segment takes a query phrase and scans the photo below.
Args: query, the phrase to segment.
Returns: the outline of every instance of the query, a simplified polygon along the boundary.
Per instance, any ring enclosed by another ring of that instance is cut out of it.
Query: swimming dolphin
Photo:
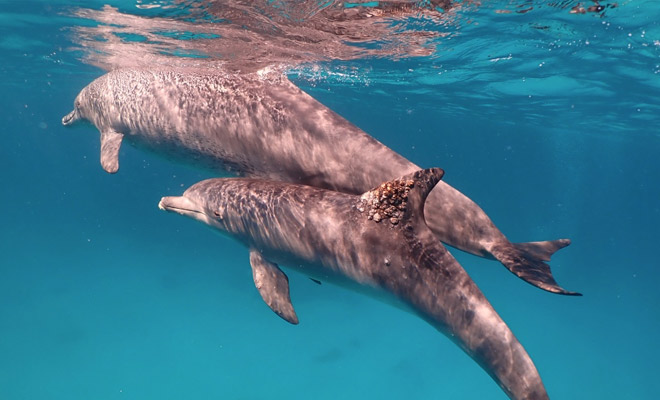
[[[483,367],[512,399],[549,399],[541,379],[530,357],[469,276],[429,229],[424,220],[424,203],[429,193],[442,177],[443,171],[437,168],[419,171],[385,183],[361,196],[294,184],[247,178],[219,178],[202,181],[192,186],[181,197],[162,197],[159,208],[198,220],[240,241],[249,248],[254,281],[263,299],[272,310],[290,323],[297,324],[298,319],[290,300],[288,278],[278,265],[284,265],[298,270],[319,281],[328,281],[366,293],[381,299],[389,299],[421,317],[450,338]]]
[[[82,90],[75,100],[74,110],[62,119],[64,126],[83,120],[91,122],[101,132],[101,164],[108,173],[116,173],[119,167],[118,154],[123,139],[134,145],[181,161],[206,167],[214,171],[230,171],[246,177],[256,177],[308,185],[350,193],[359,194],[384,181],[418,170],[417,166],[381,143],[304,92],[279,73],[276,77],[257,74],[231,74],[216,70],[192,69],[125,69],[110,72],[97,79]],[[446,183],[440,182],[428,198],[426,223],[442,242],[475,255],[499,260],[512,272],[529,283],[548,291],[563,294],[578,294],[564,290],[558,285],[546,263],[554,252],[570,244],[569,239],[524,243],[512,243],[501,233],[482,209],[470,199]]]

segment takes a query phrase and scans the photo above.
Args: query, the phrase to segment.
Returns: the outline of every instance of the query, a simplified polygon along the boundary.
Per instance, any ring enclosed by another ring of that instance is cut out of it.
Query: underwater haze
[[[122,67],[199,66],[241,73],[269,70],[285,73],[298,87],[419,166],[444,168],[444,180],[479,204],[508,238],[515,242],[570,238],[573,244],[555,254],[550,265],[559,284],[583,297],[553,295],[523,282],[498,263],[449,248],[530,354],[552,399],[655,399],[659,398],[660,272],[656,255],[660,233],[660,4],[655,0],[600,1],[538,0],[356,2],[265,0],[258,1],[0,0],[0,139],[0,399],[449,399],[506,399],[506,395],[482,368],[446,337],[416,316],[362,295],[289,272],[291,297],[301,324],[293,327],[266,307],[253,283],[247,248],[194,222],[157,209],[161,196],[175,196],[211,174],[126,145],[120,150],[121,170],[113,176],[101,169],[99,133],[91,124],[67,130],[60,122],[81,89],[107,71]]]

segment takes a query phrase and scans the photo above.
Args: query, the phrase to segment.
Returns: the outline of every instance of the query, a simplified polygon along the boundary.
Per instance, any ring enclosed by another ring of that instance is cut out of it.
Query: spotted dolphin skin
[[[294,268],[316,280],[327,281],[357,290],[381,299],[389,300],[418,315],[450,338],[485,369],[510,398],[518,400],[549,399],[541,379],[530,357],[472,280],[426,225],[424,218],[424,203],[428,194],[441,179],[443,170],[428,168],[385,183],[360,196],[312,187],[258,179],[238,178],[219,178],[202,181],[189,188],[181,197],[162,197],[159,207],[200,221],[240,241],[249,248],[254,281],[263,299],[274,312],[290,323],[297,324],[298,319],[290,299],[288,278],[278,265]]]
[[[74,110],[61,120],[65,126],[85,119],[94,124],[101,134],[101,163],[106,172],[115,173],[119,167],[119,152],[122,141],[187,163],[205,167],[217,172],[231,171],[242,176],[264,178],[359,194],[389,179],[416,171],[419,167],[387,147],[305,93],[281,75],[265,77],[259,74],[231,74],[216,70],[188,69],[125,69],[113,71],[93,81],[76,97]],[[427,203],[426,223],[441,241],[451,246],[476,255],[499,260],[512,272],[529,283],[548,291],[563,294],[576,294],[558,286],[546,262],[554,252],[570,243],[567,239],[540,242],[512,243],[502,234],[479,206],[460,192],[444,182],[440,182],[430,195]]]

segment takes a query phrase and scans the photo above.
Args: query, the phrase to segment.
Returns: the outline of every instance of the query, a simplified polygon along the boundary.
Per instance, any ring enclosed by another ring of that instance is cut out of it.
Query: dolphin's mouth
[[[203,211],[199,209],[198,205],[184,196],[169,196],[161,198],[161,199],[158,205],[159,209],[171,212],[175,212],[182,215],[199,218],[201,215],[205,215]]]
[[[77,115],[77,111],[75,109],[69,113],[62,118],[62,124],[65,126],[70,125],[77,121],[78,119]]]

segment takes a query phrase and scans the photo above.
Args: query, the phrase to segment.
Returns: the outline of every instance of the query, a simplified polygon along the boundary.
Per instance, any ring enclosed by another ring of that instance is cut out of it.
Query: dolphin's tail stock
[[[527,282],[544,290],[554,293],[566,295],[575,295],[580,296],[580,293],[568,291],[558,285],[553,276],[549,265],[543,261],[549,261],[553,253],[560,249],[569,245],[571,240],[565,239],[559,239],[559,240],[523,243],[513,243],[507,242],[503,244],[497,244],[490,249],[490,253],[507,268],[516,275]]]
[[[424,318],[456,343],[483,368],[512,400],[548,400],[549,398],[541,378],[531,358],[512,332],[462,268],[451,272],[452,278],[462,282],[454,287],[438,282],[438,288],[428,287],[429,298],[426,300],[427,312],[422,314]],[[447,258],[454,259],[448,252]],[[441,263],[446,264],[448,259]]]
[[[442,170],[430,169],[418,171],[400,179],[411,189],[406,192],[407,206],[399,224],[403,227],[403,236],[411,257],[409,265],[403,267],[404,279],[384,279],[381,284],[410,306],[417,314],[454,341],[484,369],[499,385],[512,400],[547,400],[548,396],[538,372],[528,354],[467,273],[440,242],[426,224],[423,212],[424,204],[428,194],[442,177]]]
[[[531,358],[507,325],[497,313],[476,285],[449,252],[439,253],[439,242],[436,251],[430,251],[441,258],[422,260],[419,273],[427,274],[423,286],[415,289],[416,294],[410,297],[411,303],[418,312],[420,316],[451,339],[483,368],[512,400],[548,400],[549,398],[541,378]]]

